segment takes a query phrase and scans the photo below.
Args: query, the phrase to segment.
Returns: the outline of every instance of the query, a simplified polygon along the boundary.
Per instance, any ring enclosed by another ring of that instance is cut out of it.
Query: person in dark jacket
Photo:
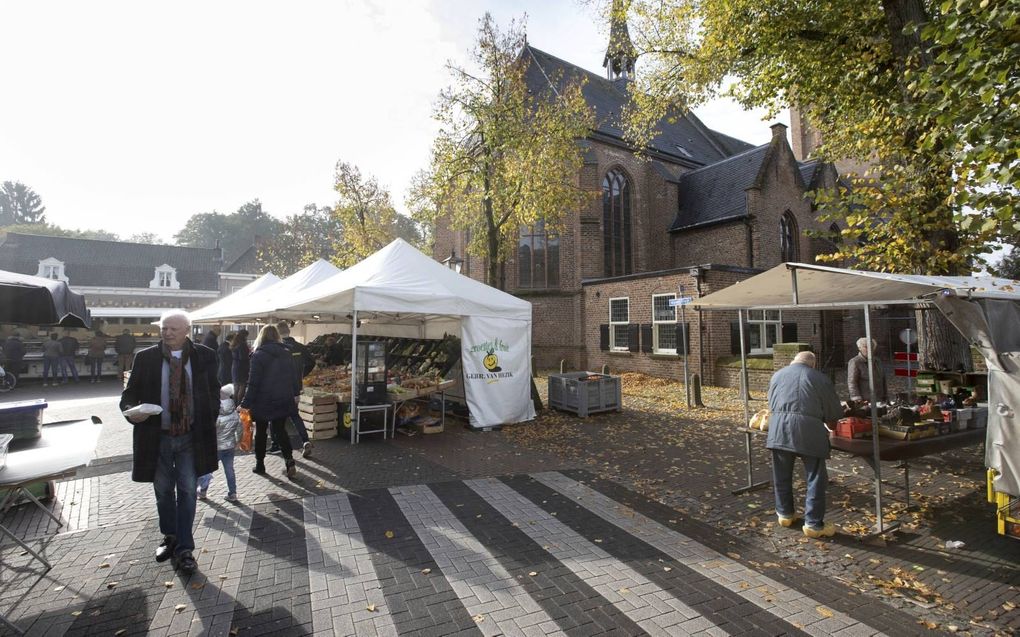
[[[132,374],[122,394],[120,406],[123,412],[142,403],[162,406],[162,413],[149,416],[139,414],[127,417],[134,424],[132,481],[153,483],[160,528],[163,538],[155,553],[157,563],[173,558],[177,567],[186,574],[195,572],[193,528],[196,506],[198,476],[210,473],[217,468],[216,420],[219,408],[219,385],[216,374],[217,364],[215,352],[190,340],[190,319],[186,313],[174,309],[161,316],[161,341],[156,345],[142,350],[134,357]]]
[[[124,329],[122,333],[115,338],[115,351],[118,357],[118,363],[122,379],[125,372],[130,371],[137,343],[136,339],[131,333],[129,329]]]
[[[316,361],[306,346],[296,341],[290,334],[290,326],[287,321],[280,321],[277,325],[277,329],[281,337],[281,341],[291,354],[294,367],[294,371],[300,387],[302,379],[314,369]],[[290,415],[290,419],[302,443],[302,456],[306,458],[311,456],[312,450],[312,444],[308,436],[304,423],[299,413],[296,399]],[[272,446],[277,447],[278,443],[274,437]]]
[[[6,371],[13,374],[17,377],[22,371],[23,361],[25,354],[25,347],[23,342],[18,335],[14,333],[6,339],[3,349],[5,362],[4,366]]]
[[[835,525],[825,522],[827,473],[826,460],[830,452],[828,424],[833,426],[842,415],[842,410],[833,385],[826,375],[814,369],[815,357],[812,352],[799,352],[790,364],[773,374],[768,391],[769,421],[766,447],[771,450],[773,462],[773,479],[777,515],[780,526],[790,527],[796,518],[792,488],[792,480],[795,458],[800,457],[804,466],[807,491],[803,531],[810,538],[829,537],[835,534]]]
[[[76,358],[79,347],[79,341],[68,332],[60,339],[61,349],[62,349],[60,361],[64,382],[67,382],[69,368],[75,383],[79,383],[79,377],[76,365]]]
[[[234,335],[232,334],[224,337],[223,341],[218,345],[217,352],[219,362],[218,371],[218,376],[221,386],[224,385],[232,384],[232,367],[233,361],[232,357],[231,344]]]
[[[50,372],[52,369],[52,385],[58,385],[57,379],[58,372],[63,371],[63,383],[67,382],[66,370],[62,370],[61,360],[62,352],[62,347],[59,341],[57,333],[51,333],[49,340],[44,341],[42,345],[43,351],[43,387],[47,386]]]
[[[284,427],[294,405],[294,399],[301,391],[300,379],[295,376],[291,353],[282,344],[277,327],[267,324],[259,333],[252,358],[249,385],[240,406],[250,410],[252,419],[255,423],[255,445],[256,465],[253,471],[257,474],[265,474],[264,460],[266,453],[267,429],[271,427],[280,446],[288,478],[295,478],[296,472],[290,441]]]
[[[205,333],[203,337],[202,344],[207,347],[215,351],[217,350],[218,344],[219,328],[215,327],[210,327]]]
[[[236,333],[230,345],[232,358],[231,381],[235,388],[235,402],[239,404],[243,399],[249,378],[251,349],[250,351],[247,339],[249,334],[247,330],[243,329]]]

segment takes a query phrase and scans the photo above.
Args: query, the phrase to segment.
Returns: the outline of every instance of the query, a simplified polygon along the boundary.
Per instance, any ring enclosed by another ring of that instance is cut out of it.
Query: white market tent
[[[358,334],[415,338],[442,338],[444,334],[458,334],[461,339],[465,392],[474,428],[531,420],[536,416],[530,394],[532,308],[530,303],[453,271],[422,253],[401,239],[397,239],[349,269],[284,299],[280,296],[271,316],[304,321],[306,340],[327,332],[350,331],[355,343]]]
[[[271,272],[265,274],[254,280],[235,292],[209,305],[189,314],[193,323],[217,322],[208,319],[230,312],[231,308],[238,307],[243,300],[278,283],[282,280]],[[158,311],[155,316],[159,316]]]
[[[274,309],[308,288],[341,272],[339,268],[324,260],[320,259],[282,280],[270,274],[265,275],[236,293],[191,314],[192,323],[250,322],[272,315]],[[278,280],[272,285],[264,285],[234,300],[234,295],[239,295],[253,285],[270,276]]]
[[[800,263],[784,263],[756,276],[696,300],[692,305],[705,310],[738,310],[741,330],[744,322],[743,311],[754,309],[864,309],[867,339],[871,340],[870,309],[881,304],[934,305],[985,357],[988,368],[989,411],[986,438],[986,465],[997,472],[992,486],[1000,492],[1020,497],[1020,420],[1016,417],[1020,406],[1020,282],[988,276],[923,276],[851,270]],[[873,436],[876,472],[876,500],[878,531],[882,531],[881,490],[878,437]],[[877,420],[876,407],[872,406],[872,419]],[[745,390],[745,424],[748,419]]]

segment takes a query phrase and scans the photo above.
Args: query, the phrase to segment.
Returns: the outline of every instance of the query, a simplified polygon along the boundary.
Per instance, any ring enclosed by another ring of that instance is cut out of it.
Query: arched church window
[[[781,253],[780,257],[782,262],[794,262],[799,260],[798,239],[799,235],[795,218],[790,211],[786,211],[783,215],[780,221],[780,249]]]
[[[613,170],[606,174],[602,184],[603,196],[603,233],[604,273],[606,277],[630,274],[633,270],[630,188],[626,177],[621,170]]]

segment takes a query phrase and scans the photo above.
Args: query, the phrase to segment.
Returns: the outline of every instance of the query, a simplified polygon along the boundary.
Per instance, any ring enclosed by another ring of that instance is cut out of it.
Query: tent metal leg
[[[911,505],[910,496],[911,498],[910,489],[910,472],[909,461],[904,460],[901,466],[904,471],[904,480],[905,498],[906,508],[909,512]]]
[[[875,389],[874,358],[870,311],[870,306],[865,303],[864,308],[865,327],[869,353],[868,358],[868,379],[872,429],[873,454],[872,463],[874,473],[875,491],[875,508],[876,522],[871,531],[866,537],[873,537],[893,530],[898,527],[898,523],[886,524],[883,517],[881,469],[881,463],[876,395]]]
[[[745,493],[770,484],[769,480],[754,483],[753,474],[752,434],[749,428],[750,419],[749,400],[749,386],[745,346],[744,325],[744,317],[743,310],[738,310],[738,317],[741,357],[741,374],[740,379],[744,418],[743,426],[745,430],[745,444],[747,468],[747,485],[731,491],[734,496]]]
[[[47,571],[51,569],[52,565],[43,557],[22,540],[16,536],[13,532],[6,528],[4,525],[0,524],[0,536],[5,535],[9,537],[13,540],[33,557],[45,565]]]
[[[755,483],[753,480],[753,466],[752,443],[752,435],[750,431],[745,431],[745,443],[747,466],[747,485],[731,491],[731,494],[738,495],[752,491],[772,484],[770,480],[765,480]]]

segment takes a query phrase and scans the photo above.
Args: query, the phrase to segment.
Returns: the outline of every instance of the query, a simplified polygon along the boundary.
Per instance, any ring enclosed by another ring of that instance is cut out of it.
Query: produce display
[[[387,360],[386,364],[390,377],[390,381],[403,383],[403,379],[425,377],[445,377],[460,359],[461,345],[458,337],[448,335],[442,339],[427,340],[404,338],[390,338],[367,336],[359,336],[358,341],[386,341]],[[351,357],[351,335],[330,334],[318,337],[308,345],[311,352],[319,361],[315,371],[324,366],[324,360],[327,356],[327,338],[335,339],[334,352],[341,360],[340,368],[345,365],[349,368]]]

